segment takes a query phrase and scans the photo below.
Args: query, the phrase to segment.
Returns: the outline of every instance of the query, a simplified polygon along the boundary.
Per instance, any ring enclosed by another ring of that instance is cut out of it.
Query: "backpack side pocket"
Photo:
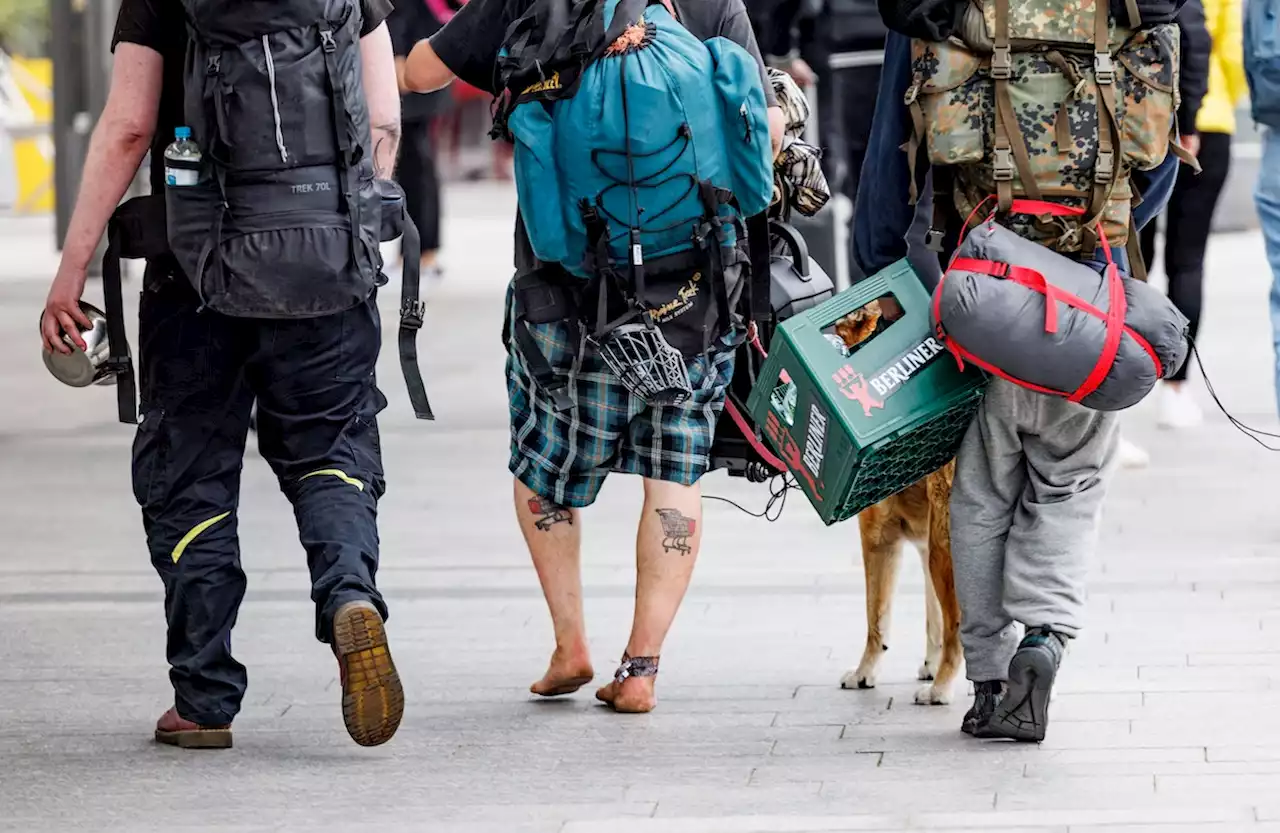
[[[521,214],[531,246],[537,259],[546,263],[564,263],[567,269],[578,264],[582,255],[570,259],[562,200],[562,189],[556,159],[554,119],[548,108],[537,100],[516,106],[509,119],[508,127],[515,140],[514,157],[516,183]]]
[[[715,64],[714,84],[722,111],[726,154],[733,192],[742,216],[753,216],[766,210],[772,199],[774,189],[773,156],[767,113],[768,109],[758,64],[742,47],[724,38],[717,37],[705,42]]]
[[[988,137],[993,129],[993,115],[995,111],[994,88],[986,73],[980,73],[983,62],[979,56],[951,41],[932,42],[917,40],[912,43],[912,61],[913,83],[908,89],[905,103],[912,111],[913,130],[923,133],[914,138],[925,145],[930,163],[934,165],[961,165],[981,163],[986,155]]]
[[[1174,132],[1179,72],[1180,37],[1176,24],[1167,24],[1138,31],[1117,54],[1118,73],[1117,81],[1121,99],[1118,103],[1123,162],[1132,169],[1149,170],[1159,166],[1168,155],[1170,139]],[[1184,125],[1186,129],[1194,130],[1194,125]]]

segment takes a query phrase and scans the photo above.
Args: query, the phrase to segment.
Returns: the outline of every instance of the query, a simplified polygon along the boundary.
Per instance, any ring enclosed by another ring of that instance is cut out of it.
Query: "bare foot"
[[[572,694],[591,681],[594,677],[594,672],[585,647],[572,652],[557,648],[553,654],[548,669],[543,678],[532,685],[530,691],[534,694],[545,697],[552,697]]]
[[[597,699],[612,707],[616,712],[639,714],[651,712],[657,704],[655,693],[655,677],[629,677],[621,683],[614,681],[598,690],[596,694]]]

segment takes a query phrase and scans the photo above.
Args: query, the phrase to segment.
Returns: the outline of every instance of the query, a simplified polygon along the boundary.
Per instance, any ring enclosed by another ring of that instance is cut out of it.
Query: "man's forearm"
[[[401,133],[399,72],[387,23],[383,22],[372,32],[361,39],[361,55],[364,91],[367,104],[372,144],[372,157],[376,177],[388,180],[393,175]]]
[[[63,258],[72,266],[82,269],[87,267],[95,252],[112,214],[127,191],[150,144],[152,138],[110,121],[102,121],[94,131],[83,168],[84,172],[63,248]]]
[[[414,46],[406,60],[404,79],[405,86],[414,92],[423,93],[434,92],[449,85],[455,76],[438,56],[429,40],[421,40]]]
[[[371,132],[374,146],[373,157],[376,177],[383,179],[389,179],[393,176],[401,135],[401,126],[398,121],[371,126]]]

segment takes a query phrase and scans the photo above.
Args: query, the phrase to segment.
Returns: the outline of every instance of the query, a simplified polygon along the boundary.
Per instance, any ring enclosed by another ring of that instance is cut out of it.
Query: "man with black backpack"
[[[862,189],[875,200],[861,200],[856,217],[855,252],[860,266],[871,275],[905,256],[914,198],[932,169],[935,213],[930,239],[945,268],[965,231],[990,219],[1053,251],[1101,270],[1141,271],[1125,252],[1136,253],[1136,231],[1163,209],[1177,174],[1175,119],[1178,43],[1174,4],[1157,0],[1113,0],[1109,7],[1051,0],[1029,5],[1010,0],[879,0],[890,31]],[[956,587],[962,610],[961,640],[976,699],[962,721],[962,731],[980,738],[1044,739],[1050,693],[1067,644],[1082,629],[1087,565],[1098,534],[1101,509],[1119,445],[1117,411],[1094,411],[1071,399],[1029,389],[1013,378],[992,378],[981,407],[958,453],[951,503],[951,535]]]
[[[546,674],[531,689],[543,697],[570,694],[594,679],[583,619],[579,557],[582,508],[593,503],[607,475],[615,470],[644,477],[645,500],[637,538],[637,592],[632,633],[614,680],[596,695],[618,712],[648,712],[655,707],[654,684],[661,648],[690,580],[702,533],[699,480],[709,467],[709,452],[743,330],[736,309],[742,286],[741,220],[763,212],[773,194],[772,160],[784,127],[741,0],[651,3],[646,0],[472,0],[436,36],[415,46],[405,67],[408,87],[423,91],[441,88],[456,76],[499,97],[495,134],[514,139],[520,216],[516,228],[516,266],[505,333],[516,512],[552,615],[557,645]]]
[[[331,645],[339,663],[344,724],[360,745],[380,745],[394,734],[402,716],[403,693],[382,625],[388,613],[374,582],[379,554],[375,507],[385,488],[376,417],[387,404],[373,377],[382,339],[375,290],[381,279],[382,198],[374,183],[390,178],[399,140],[399,99],[391,44],[385,24],[390,0],[297,0],[224,5],[202,0],[123,0],[117,20],[110,96],[93,136],[62,260],[49,294],[42,327],[45,348],[65,353],[84,346],[78,329],[87,323],[79,307],[87,263],[110,221],[112,245],[148,253],[139,321],[142,420],[134,445],[132,478],[154,566],[164,582],[168,657],[175,700],[156,725],[155,740],[185,748],[230,748],[231,726],[247,689],[246,669],[231,654],[231,633],[246,586],[237,533],[240,476],[252,404],[256,397],[259,446],[293,507],[311,573],[318,639]],[[149,149],[153,195],[129,216],[146,215],[122,242],[113,213]]]

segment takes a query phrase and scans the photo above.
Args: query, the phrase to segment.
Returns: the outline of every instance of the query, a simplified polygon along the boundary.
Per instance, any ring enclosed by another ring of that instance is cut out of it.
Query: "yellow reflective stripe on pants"
[[[304,475],[300,480],[304,480],[318,476],[333,476],[363,492],[364,488],[364,484],[360,481],[351,477],[341,470],[335,469],[322,469]]]
[[[172,551],[172,559],[175,564],[179,561],[185,550],[195,539],[209,528],[230,516],[231,512],[226,512],[198,524],[185,534]]]

